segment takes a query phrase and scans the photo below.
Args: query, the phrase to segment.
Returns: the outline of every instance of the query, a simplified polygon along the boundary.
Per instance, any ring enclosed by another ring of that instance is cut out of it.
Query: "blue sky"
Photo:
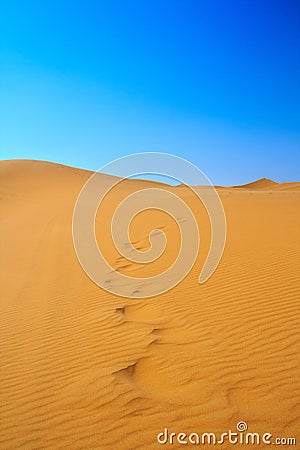
[[[238,184],[262,177],[283,181],[299,181],[300,153],[300,2],[296,0],[222,0],[84,1],[29,1],[3,0],[0,9],[1,74],[0,115],[0,150],[2,159],[23,158],[48,160],[95,170],[114,159],[135,152],[155,151],[171,153],[186,158],[198,166],[216,184]]]

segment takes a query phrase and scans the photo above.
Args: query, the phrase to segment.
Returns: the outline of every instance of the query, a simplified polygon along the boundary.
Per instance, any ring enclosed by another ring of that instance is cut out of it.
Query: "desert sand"
[[[132,449],[183,448],[176,442],[162,446],[157,443],[157,434],[168,428],[169,432],[184,433],[224,432],[236,429],[237,422],[246,421],[250,432],[271,433],[275,437],[296,437],[300,446],[300,368],[299,349],[300,321],[299,317],[300,183],[279,184],[265,179],[236,188],[218,188],[227,218],[227,241],[223,257],[217,270],[205,284],[199,285],[198,278],[210,244],[210,226],[205,210],[197,205],[189,188],[168,187],[188,203],[197,218],[201,234],[200,252],[192,271],[179,285],[158,297],[139,299],[118,297],[98,287],[83,271],[77,259],[72,243],[72,217],[75,200],[91,172],[46,162],[14,160],[0,162],[1,189],[1,290],[0,449]],[[133,263],[127,264],[117,253],[109,236],[110,217],[119,200],[142,186],[157,184],[149,181],[129,180],[121,183],[104,204],[96,225],[99,244],[115,270],[139,276],[157,273],[174,260],[179,244],[178,228],[166,214],[149,211],[138,216],[132,225],[132,243],[141,250],[149,248],[148,234],[154,227],[163,229],[168,239],[166,253],[149,268]],[[241,445],[225,444],[219,448],[246,448]],[[108,176],[99,174],[104,183]],[[270,448],[267,444],[258,448]]]

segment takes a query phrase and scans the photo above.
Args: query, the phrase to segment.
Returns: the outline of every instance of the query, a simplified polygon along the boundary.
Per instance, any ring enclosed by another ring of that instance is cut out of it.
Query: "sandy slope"
[[[208,282],[201,286],[196,282],[210,243],[209,223],[203,208],[199,208],[189,190],[183,187],[173,188],[193,208],[200,225],[202,241],[200,255],[190,275],[171,291],[155,298],[136,300],[117,297],[104,291],[91,282],[79,265],[72,244],[71,225],[74,203],[82,186],[89,176],[89,172],[48,163],[24,161],[3,161],[0,166],[1,188],[1,360],[0,378],[1,404],[0,449],[152,449],[161,447],[156,443],[156,435],[166,427],[172,432],[225,432],[241,420],[247,421],[250,432],[270,432],[275,436],[296,437],[300,428],[299,311],[299,248],[300,202],[299,183],[279,190],[273,183],[239,189],[219,189],[228,222],[228,236],[224,256],[218,269]],[[147,237],[153,227],[163,228],[172,244],[164,257],[150,269],[154,272],[173,261],[179,241],[177,228],[163,213],[136,219],[131,238],[141,250],[150,246]],[[100,216],[99,240],[104,236],[112,209],[119,199],[143,185],[143,181],[127,181],[110,198]],[[103,250],[116,269],[128,274],[142,274],[140,265],[125,264],[112,248],[111,240],[103,237]],[[226,444],[219,448],[246,448]],[[176,443],[169,448],[183,448]]]
[[[300,190],[300,182],[292,182],[276,183],[275,181],[265,178],[263,178],[244,185],[238,186],[234,186],[234,188],[241,190],[241,189],[262,190]]]

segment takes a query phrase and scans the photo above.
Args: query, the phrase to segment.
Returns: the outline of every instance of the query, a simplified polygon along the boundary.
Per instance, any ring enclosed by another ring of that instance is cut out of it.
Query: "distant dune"
[[[300,182],[281,183],[277,183],[274,181],[266,178],[262,178],[260,179],[255,181],[247,184],[238,186],[233,186],[236,188],[243,189],[243,188],[255,190],[299,190],[300,188]]]
[[[198,204],[191,190],[178,187],[165,187],[181,197],[190,207],[198,221],[201,235],[200,254],[190,274],[175,288],[159,296],[146,299],[121,298],[101,289],[88,278],[77,260],[72,241],[72,214],[78,194],[92,172],[46,162],[17,160],[0,162],[1,229],[1,293],[0,448],[4,450],[23,449],[97,449],[124,450],[160,448],[155,437],[167,427],[170,433],[212,432],[219,433],[235,430],[239,421],[247,421],[248,431],[300,438],[300,326],[299,309],[300,287],[300,182],[278,184],[266,178],[235,188],[217,188],[226,214],[228,229],[225,251],[219,267],[206,284],[198,285],[198,277],[210,245],[210,225],[205,208]],[[149,232],[157,227],[165,231],[168,241],[166,253],[150,267],[124,260],[116,251],[109,233],[111,217],[120,200],[141,187],[159,185],[151,181],[127,180],[110,194],[97,215],[96,234],[99,245],[115,271],[133,276],[149,276],[165,269],[175,260],[180,244],[178,228],[167,214],[148,210],[135,219],[129,234],[135,246],[143,251],[149,248]],[[98,174],[102,184],[107,183],[111,175]],[[111,283],[110,274],[102,273],[106,283]],[[163,446],[178,449],[183,447],[177,444]],[[234,445],[239,450],[246,446]],[[259,445],[264,450],[271,446]]]
[[[279,184],[277,183],[272,180],[266,178],[262,178],[260,179],[255,181],[244,185],[238,186],[235,187],[241,188],[258,189],[273,188]]]

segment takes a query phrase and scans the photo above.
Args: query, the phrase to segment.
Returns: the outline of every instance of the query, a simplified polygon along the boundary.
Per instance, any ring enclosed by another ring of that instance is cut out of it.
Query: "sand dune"
[[[300,188],[300,182],[290,182],[278,183],[272,180],[265,178],[263,178],[244,185],[238,186],[234,186],[234,188],[241,189],[262,190],[299,190]]]
[[[279,184],[274,181],[266,178],[262,178],[260,179],[250,183],[235,187],[240,188],[259,189],[272,188]]]
[[[273,186],[273,189],[284,190],[300,190],[300,183],[298,182],[283,182],[285,183],[280,183]]]
[[[209,221],[204,208],[199,207],[190,191],[183,187],[171,187],[193,210],[201,231],[201,248],[196,264],[188,276],[172,290],[154,298],[136,299],[118,297],[101,289],[90,280],[79,265],[73,246],[71,229],[74,204],[81,188],[90,176],[90,172],[55,164],[33,161],[4,161],[0,163],[1,229],[1,364],[0,449],[159,449],[156,437],[166,427],[172,432],[222,433],[235,428],[238,421],[246,421],[250,432],[272,433],[274,437],[296,437],[300,443],[300,383],[299,252],[300,200],[299,183],[284,183],[280,185],[265,179],[241,187],[218,189],[226,213],[228,234],[224,255],[217,270],[207,283],[199,286],[198,277],[210,244]],[[180,243],[176,225],[166,214],[147,212],[136,218],[131,235],[134,245],[142,250],[149,248],[148,234],[154,228],[163,228],[170,243],[165,254],[148,269],[137,263],[126,263],[114,249],[109,234],[110,217],[119,201],[142,186],[157,184],[138,180],[123,181],[108,198],[97,218],[97,237],[104,253],[116,270],[136,276],[159,271],[173,261]],[[242,445],[226,445],[222,448],[246,448]],[[164,448],[183,448],[177,442]],[[99,175],[104,185],[110,175]]]

